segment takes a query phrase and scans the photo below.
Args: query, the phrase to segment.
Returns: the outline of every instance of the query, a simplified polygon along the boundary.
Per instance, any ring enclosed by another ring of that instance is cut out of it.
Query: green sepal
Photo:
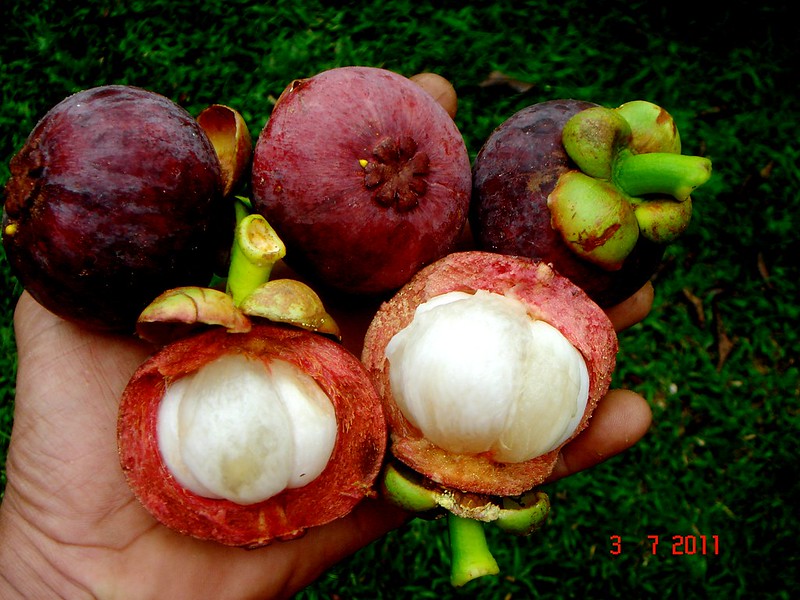
[[[503,508],[496,522],[499,527],[505,531],[512,534],[526,536],[531,534],[543,526],[549,513],[550,503],[548,495],[540,491],[532,491],[518,499],[508,498],[503,498]]]
[[[630,202],[617,188],[607,181],[590,177],[579,171],[569,171],[561,176],[547,200],[553,226],[561,235],[566,244],[579,256],[609,271],[618,270],[638,241],[639,227]]]

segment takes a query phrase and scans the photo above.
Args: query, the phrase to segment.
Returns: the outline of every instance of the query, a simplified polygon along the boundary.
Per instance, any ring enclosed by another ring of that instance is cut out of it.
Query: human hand
[[[380,536],[406,522],[408,515],[377,500],[365,500],[349,516],[309,531],[304,537],[290,542],[278,542],[255,551],[232,548],[180,535],[158,524],[137,502],[124,481],[116,450],[116,423],[119,398],[132,373],[152,349],[133,339],[93,333],[59,319],[38,305],[27,293],[22,295],[14,317],[19,362],[13,432],[7,462],[8,483],[0,513],[0,597],[11,599],[15,597],[124,598],[281,598],[293,595],[333,565]],[[588,468],[631,446],[643,435],[650,423],[650,409],[642,398],[631,392],[611,391],[598,406],[588,429],[563,449],[551,481]],[[634,297],[608,313],[618,330],[646,317],[652,302],[652,288],[647,286]],[[337,315],[354,351],[368,319],[363,315]]]
[[[13,430],[7,462],[8,485],[0,512],[0,595],[3,599],[64,597],[73,598],[268,598],[289,596],[319,576],[325,569],[408,519],[402,512],[377,501],[365,501],[350,516],[310,531],[301,539],[251,551],[200,541],[174,532],[158,524],[137,502],[124,479],[117,452],[116,425],[119,396],[136,368],[152,349],[136,340],[88,332],[58,318],[40,307],[28,294],[22,294],[15,315],[19,367]]]
[[[594,466],[630,448],[644,436],[652,421],[652,413],[649,405],[643,397],[632,391],[620,389],[613,389],[599,402],[589,422],[589,426],[567,445],[562,448],[553,471],[548,481],[551,482]],[[621,331],[643,320],[650,312],[654,297],[653,284],[647,283],[634,295],[606,311],[617,332]]]

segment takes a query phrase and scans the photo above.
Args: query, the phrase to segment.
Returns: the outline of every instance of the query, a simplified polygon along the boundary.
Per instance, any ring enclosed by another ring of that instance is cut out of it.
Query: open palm
[[[133,372],[152,349],[134,340],[88,332],[50,314],[24,293],[14,313],[19,362],[13,432],[7,462],[8,485],[0,513],[0,596],[90,598],[278,598],[290,596],[317,578],[324,570],[390,530],[406,522],[409,516],[377,500],[366,500],[347,517],[310,531],[302,538],[289,542],[278,542],[259,550],[243,550],[182,536],[158,524],[135,500],[122,475],[116,448],[116,425],[119,397]],[[554,473],[554,479],[589,467],[631,446],[645,433],[651,418],[645,401],[632,392],[612,391],[600,404],[587,431],[565,448]],[[609,312],[619,330],[641,319],[649,312],[653,292],[648,287],[624,305]]]

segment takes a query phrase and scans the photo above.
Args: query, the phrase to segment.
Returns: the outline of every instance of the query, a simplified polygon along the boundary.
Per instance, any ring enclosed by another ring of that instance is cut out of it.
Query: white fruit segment
[[[207,364],[197,371],[168,385],[157,414],[157,433],[159,448],[166,466],[181,486],[197,495],[217,499],[224,498],[243,505],[261,502],[288,488],[301,487],[314,480],[327,466],[336,440],[337,427],[334,409],[329,398],[314,380],[295,366],[282,360],[272,360],[269,364],[238,354],[227,354]]]
[[[588,371],[583,357],[558,330],[544,321],[531,318],[521,302],[496,293],[480,290],[474,293],[452,292],[438,296],[418,306],[412,322],[392,338],[386,348],[392,394],[401,412],[432,443],[450,452],[468,454],[491,452],[494,460],[509,463],[523,462],[553,450],[569,438],[581,422],[587,404],[589,387]]]

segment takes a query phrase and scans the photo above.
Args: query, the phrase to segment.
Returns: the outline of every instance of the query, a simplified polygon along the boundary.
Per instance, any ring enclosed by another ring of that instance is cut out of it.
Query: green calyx
[[[562,141],[566,152],[577,168],[562,175],[548,199],[552,225],[576,254],[608,271],[619,270],[641,236],[657,243],[669,243],[683,233],[691,218],[691,193],[711,177],[711,163],[707,158],[680,155],[681,141],[672,117],[659,106],[645,101],[632,101],[614,109],[595,107],[577,113],[563,126]]]
[[[340,327],[325,308],[320,298],[310,286],[295,279],[270,279],[274,267],[286,254],[285,244],[262,215],[251,213],[251,202],[245,197],[236,197],[235,209],[236,223],[227,276],[224,280],[225,290],[194,286],[170,289],[160,295],[141,312],[136,327],[138,335],[143,339],[162,345],[186,335],[203,326],[221,326],[233,333],[246,332],[251,329],[253,317],[293,326],[325,335],[341,342]]]
[[[660,152],[675,154],[681,154],[681,139],[677,128],[670,114],[662,108],[650,102],[638,100],[625,103],[615,109],[616,113],[623,118],[630,125],[631,137],[628,143],[628,147],[637,154]]]
[[[531,491],[519,498],[503,498],[503,508],[497,520],[498,526],[505,531],[517,535],[530,535],[543,525],[550,509],[549,497],[543,491]]]
[[[330,336],[337,340],[341,340],[339,327],[333,318],[326,310],[320,298],[313,289],[306,284],[294,279],[270,279],[274,267],[286,254],[286,247],[277,233],[262,215],[252,212],[249,199],[237,196],[235,207],[236,223],[226,286],[226,291],[236,308],[246,317],[256,317],[279,323],[285,323]]]
[[[488,523],[494,523],[504,531],[517,535],[530,535],[544,524],[550,508],[549,498],[544,492],[531,491],[518,498],[495,498],[447,489],[400,465],[389,462],[382,473],[381,490],[384,497],[401,508],[431,518],[446,516],[450,538],[451,560],[451,583],[458,588],[479,577],[497,574],[499,569],[486,541],[484,526]]]
[[[439,508],[436,490],[426,486],[420,481],[410,476],[405,470],[401,470],[395,465],[389,462],[383,470],[381,483],[384,496],[397,506],[407,511],[417,513],[423,513]]]

